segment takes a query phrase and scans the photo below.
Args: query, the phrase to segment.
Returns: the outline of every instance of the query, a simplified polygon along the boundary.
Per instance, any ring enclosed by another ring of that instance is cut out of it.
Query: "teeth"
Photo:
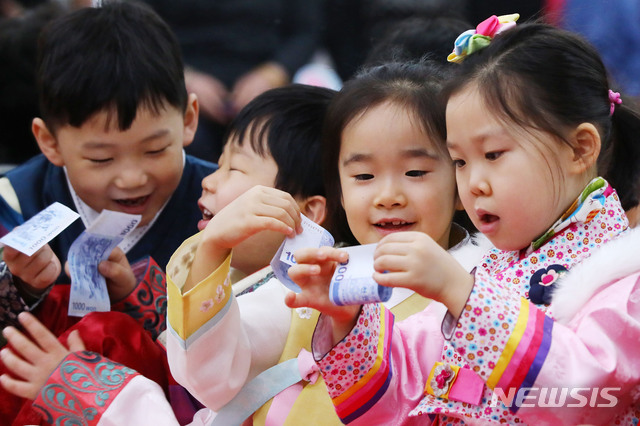
[[[207,209],[205,209],[207,208],[203,209],[203,216],[207,217],[208,218],[209,218],[213,217],[213,213]]]
[[[396,226],[405,225],[408,223],[404,221],[392,221],[390,222],[382,222],[378,224],[381,226]]]

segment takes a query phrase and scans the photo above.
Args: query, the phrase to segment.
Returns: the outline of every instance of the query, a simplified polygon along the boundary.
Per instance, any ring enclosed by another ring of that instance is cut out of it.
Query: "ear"
[[[575,130],[571,137],[572,148],[571,171],[577,174],[581,174],[590,169],[596,166],[598,157],[601,149],[601,140],[600,135],[596,127],[591,123],[586,122],[580,124]]]
[[[64,166],[64,161],[59,149],[59,145],[55,137],[41,118],[34,118],[32,122],[32,132],[36,140],[41,151],[52,164],[60,167]]]
[[[326,198],[319,195],[315,195],[298,202],[302,213],[314,222],[318,224],[322,224],[326,217]]]
[[[188,97],[187,107],[185,111],[184,118],[183,141],[183,148],[191,144],[194,138],[197,128],[198,124],[199,110],[199,105],[197,97],[194,93],[190,93]]]

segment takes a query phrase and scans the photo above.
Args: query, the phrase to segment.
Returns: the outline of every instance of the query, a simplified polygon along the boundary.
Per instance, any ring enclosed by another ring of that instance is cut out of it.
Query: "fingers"
[[[405,271],[391,272],[377,272],[377,271],[373,273],[372,278],[379,284],[383,286],[392,287],[406,287],[406,284],[411,277],[410,273]]]
[[[303,291],[302,293],[289,292],[285,297],[285,303],[288,307],[293,308],[307,307],[312,308],[324,313],[331,310],[335,309],[336,306],[331,303],[327,297],[317,297],[317,295]]]
[[[61,268],[59,259],[53,252],[49,245],[47,244],[34,253],[31,257],[5,246],[4,259],[13,275],[17,276],[25,283],[36,289],[43,289],[49,286],[57,277],[60,273]]]
[[[69,335],[67,339],[67,343],[70,351],[73,352],[83,351],[87,349],[86,348],[84,343],[79,334],[78,330],[73,330]]]
[[[120,247],[116,246],[109,255],[108,260],[115,263],[125,263],[128,265],[129,263],[125,253],[124,252]]]
[[[34,399],[37,394],[38,390],[32,385],[28,382],[23,381],[13,378],[7,374],[2,374],[0,377],[0,383],[4,389],[10,393],[23,398],[30,399]]]
[[[298,250],[294,253],[294,256],[298,265],[307,263],[310,264],[317,264],[329,262],[334,262],[343,263],[349,260],[348,254],[346,251],[327,246],[325,246],[318,248],[305,248]]]
[[[30,341],[21,333],[14,329],[16,333],[20,334],[21,338],[28,342],[22,347],[31,352],[27,353],[21,351],[21,353],[27,360],[32,361],[36,360],[38,356],[40,356],[42,352],[41,348],[48,352],[64,349],[63,345],[58,340],[56,336],[48,329],[34,316],[27,312],[22,312],[18,317],[20,323],[29,334],[35,344]],[[12,345],[17,349],[16,345],[12,341]]]
[[[32,363],[37,360],[39,355],[42,353],[41,349],[28,338],[14,327],[6,327],[3,331],[3,335],[10,344],[14,351],[26,360]],[[12,354],[14,352],[8,351]]]
[[[3,255],[3,260],[8,263],[10,262],[14,262],[17,257],[22,254],[21,252],[9,246],[5,246],[4,248]]]
[[[281,221],[298,233],[302,232],[301,221],[301,213],[300,208],[293,198],[289,193],[273,188],[260,186],[252,188],[253,193],[249,194],[248,197],[255,198],[256,213],[260,215],[275,218]]]
[[[137,280],[125,255],[120,248],[112,252],[108,260],[100,262],[98,266],[98,271],[106,278],[107,288],[112,302],[116,302],[124,298],[131,293],[136,286]]]
[[[55,281],[60,274],[61,270],[61,265],[59,260],[57,256],[53,256],[39,271],[34,267],[36,273],[32,280],[27,283],[36,288],[43,289],[47,287]]]
[[[292,280],[301,279],[308,276],[319,275],[321,272],[321,267],[316,264],[296,264],[291,266],[287,272]]]
[[[30,363],[21,358],[9,348],[3,348],[0,352],[0,356],[3,362],[6,367],[12,374],[16,376],[24,379],[28,379],[31,375],[33,371],[33,364]]]
[[[297,294],[293,292],[290,292],[285,295],[285,304],[292,309],[295,308],[304,307],[300,304],[300,300],[298,299]]]

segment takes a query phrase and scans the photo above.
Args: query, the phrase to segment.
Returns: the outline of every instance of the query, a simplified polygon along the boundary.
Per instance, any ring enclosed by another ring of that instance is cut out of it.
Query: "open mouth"
[[[201,208],[202,214],[202,219],[205,220],[210,220],[212,219],[214,215],[212,212],[205,208]]]
[[[143,205],[149,198],[151,196],[149,195],[146,196],[134,198],[120,199],[115,200],[117,203],[125,207],[135,207]]]
[[[498,220],[499,218],[498,216],[490,214],[482,214],[479,216],[479,220],[484,224],[490,224]]]

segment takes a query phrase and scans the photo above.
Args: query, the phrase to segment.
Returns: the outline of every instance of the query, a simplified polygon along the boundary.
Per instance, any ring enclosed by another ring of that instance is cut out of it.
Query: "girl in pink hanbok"
[[[355,317],[336,310],[326,300],[329,278],[342,253],[335,248],[304,249],[295,253],[298,263],[288,271],[304,292],[287,297],[288,306],[311,306],[322,311],[311,346],[338,415],[344,423],[381,424],[518,423],[541,424],[637,424],[640,411],[640,255],[640,231],[630,231],[624,210],[638,205],[637,193],[640,116],[612,89],[605,68],[595,49],[576,35],[536,22],[515,27],[517,16],[493,17],[459,37],[450,60],[463,62],[447,91],[446,144],[455,165],[459,196],[474,225],[495,244],[470,275],[426,233],[396,232],[384,237],[376,247],[374,280],[383,285],[409,288],[448,307],[443,322],[428,308],[400,323],[380,304],[364,304]]]

